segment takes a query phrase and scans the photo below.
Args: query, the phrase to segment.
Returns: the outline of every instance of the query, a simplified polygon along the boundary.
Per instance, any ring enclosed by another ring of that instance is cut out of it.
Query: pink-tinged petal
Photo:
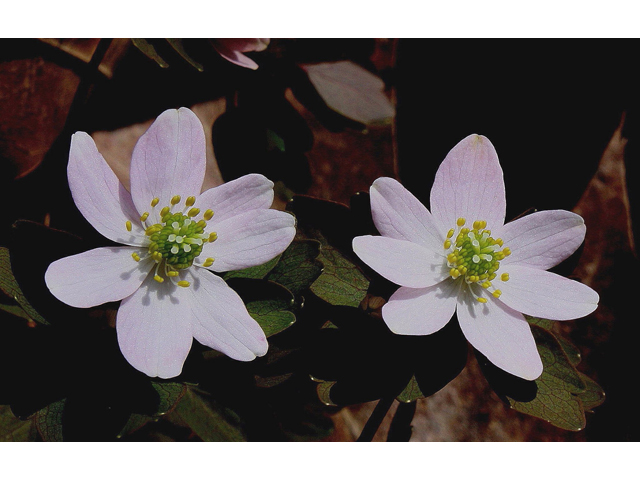
[[[498,276],[492,285],[503,292],[499,299],[512,309],[529,315],[552,320],[569,320],[583,317],[593,312],[598,306],[599,296],[594,290],[583,284],[549,272],[521,265],[509,265],[498,270]],[[501,273],[509,273],[509,281],[504,281],[499,280]]]
[[[376,179],[370,189],[371,208],[374,223],[381,235],[392,238],[409,241],[426,247],[434,251],[444,251],[443,244],[445,237],[438,229],[432,216],[425,206],[411,193],[396,180],[386,177]]]
[[[457,314],[461,330],[471,345],[487,357],[489,361],[506,372],[527,380],[534,380],[542,374],[543,366],[529,325],[523,315],[492,298],[485,304],[481,304],[466,291],[458,297]]]
[[[429,335],[438,331],[448,323],[456,309],[457,299],[460,284],[449,279],[427,288],[413,288],[401,287],[390,297],[389,302],[382,307],[382,318],[393,333],[404,335]]]
[[[265,355],[268,349],[267,339],[259,324],[250,316],[240,296],[233,290],[218,276],[203,269],[195,269],[190,272],[192,279],[191,286],[186,289],[192,296],[190,301],[192,310],[192,334],[197,341],[234,359],[242,361],[250,361],[259,356]]]
[[[198,196],[201,192],[206,166],[206,151],[204,130],[201,122],[193,112],[185,108],[164,111],[140,138],[133,151],[130,171],[131,193],[134,203],[140,213],[150,211],[152,222],[159,221],[159,209],[170,204],[170,198],[179,194],[183,200],[190,196]],[[152,211],[150,203],[155,198],[159,199],[159,205]]]
[[[227,219],[220,223],[214,224],[206,231],[215,231],[218,239],[211,243],[205,243],[198,263],[204,262],[206,258],[214,258],[214,263],[209,269],[216,272],[232,271],[263,264],[272,259],[287,248],[295,236],[295,217],[285,212],[268,209],[259,209],[245,212]]]
[[[214,210],[214,216],[210,223],[213,227],[227,219],[250,210],[259,209],[267,209],[271,206],[274,196],[273,183],[261,174],[249,174],[203,192],[197,200],[195,205],[203,212],[207,209]]]
[[[148,259],[137,262],[131,257],[133,252],[141,253],[139,249],[131,247],[103,247],[60,259],[52,263],[48,268],[45,274],[45,281],[49,289],[54,296],[66,304],[80,308],[87,308],[122,299],[131,295],[137,290],[148,275],[152,267],[152,260]]]
[[[109,239],[122,244],[131,245],[141,245],[144,240],[144,231],[140,228],[139,215],[129,194],[120,182],[103,157],[98,151],[92,138],[86,132],[78,132],[72,135],[68,168],[68,174],[69,186],[75,203],[82,214],[99,233]],[[132,229],[129,233],[126,227],[126,221],[132,221]]]
[[[502,169],[499,163],[497,154],[492,144],[486,137],[474,134],[467,137],[457,144],[448,154],[440,166],[436,174],[430,197],[431,213],[446,231],[455,227],[457,218],[463,217],[469,226],[476,220],[485,220],[489,230],[496,230],[503,226],[506,212],[505,188]]]
[[[151,377],[170,378],[177,376],[181,373],[184,362],[190,350],[192,342],[191,323],[191,295],[186,288],[177,287],[167,280],[163,283],[156,282],[149,276],[139,289],[131,296],[123,300],[117,314],[116,325],[119,346],[123,355],[132,366]]]
[[[574,253],[584,240],[586,227],[581,216],[565,210],[554,210],[532,213],[507,224],[501,229],[493,234],[494,238],[502,238],[505,247],[509,247],[512,253],[501,262],[502,266],[513,264],[523,265],[539,269],[546,270],[556,265]]]
[[[360,236],[353,239],[353,249],[360,259],[379,274],[391,281],[404,287],[419,288],[429,287],[445,279],[448,274],[448,269],[444,257],[421,245],[403,240],[378,236]]]
[[[242,52],[257,51],[265,50],[267,45],[259,39],[215,39],[213,42],[214,47],[223,58],[237,65],[254,70],[258,68],[258,64],[248,57],[242,54]]]

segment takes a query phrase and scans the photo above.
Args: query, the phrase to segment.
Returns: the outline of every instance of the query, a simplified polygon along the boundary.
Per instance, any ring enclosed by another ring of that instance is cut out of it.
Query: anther
[[[501,280],[506,282],[506,281],[510,280],[508,279],[510,278],[508,273],[503,273],[500,278],[501,278]]]
[[[452,237],[454,233],[454,229],[450,229],[447,234],[447,239],[453,238]]]
[[[444,247],[445,249],[449,249],[451,246],[451,241],[447,239],[444,243]]]
[[[125,226],[126,224],[126,227],[127,231],[131,232],[132,230],[132,222],[128,220],[127,219]]]
[[[477,300],[479,302],[485,304],[483,303],[487,303],[487,299],[482,297],[478,297]]]
[[[153,279],[159,283],[163,283],[164,281],[164,279],[160,276],[156,274]]]
[[[207,258],[202,265],[204,267],[209,267],[214,263],[214,259],[212,258]]]
[[[175,271],[176,270],[173,270],[166,272],[169,277],[174,277],[179,276],[179,272]]]
[[[185,288],[190,286],[190,282],[186,281],[182,280],[184,281],[178,281],[177,284],[179,286]]]
[[[190,196],[186,198],[185,205],[188,207],[190,207],[194,205],[196,200],[195,196]]]
[[[159,202],[160,201],[159,198],[155,197],[157,198],[153,198],[151,202],[151,207],[155,207]]]
[[[196,207],[189,209],[188,215],[189,217],[193,217],[197,216],[200,212],[200,209]]]
[[[502,292],[499,290],[495,290],[492,294],[495,298],[499,298],[501,296]]]
[[[180,202],[181,198],[179,195],[176,195],[172,197],[170,201],[171,205],[175,206],[177,204]]]
[[[140,218],[141,223],[142,222],[145,222],[149,216],[149,212],[144,212]]]
[[[133,254],[132,252],[132,258],[137,262],[138,262],[140,261],[140,257],[138,253],[134,252]]]
[[[162,218],[170,212],[170,207],[166,206],[161,209],[160,214],[161,218]]]
[[[203,216],[205,220],[210,221],[214,214],[213,210],[209,209],[207,210],[206,210]]]
[[[208,242],[214,242],[218,237],[216,232],[211,232],[208,239]]]
[[[456,223],[457,223],[458,226],[463,226],[466,222],[466,220],[465,219],[461,217],[462,218],[458,218]]]

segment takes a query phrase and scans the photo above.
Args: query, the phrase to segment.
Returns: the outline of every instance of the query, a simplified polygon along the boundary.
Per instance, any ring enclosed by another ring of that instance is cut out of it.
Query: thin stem
[[[370,442],[379,428],[395,399],[395,397],[387,397],[379,400],[371,415],[365,425],[357,441],[360,442]]]

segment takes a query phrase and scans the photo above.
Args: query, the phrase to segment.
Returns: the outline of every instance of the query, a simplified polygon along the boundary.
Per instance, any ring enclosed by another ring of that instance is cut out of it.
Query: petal
[[[219,276],[202,269],[194,269],[191,273],[193,279],[191,287],[186,289],[192,296],[191,300],[192,316],[192,332],[195,339],[207,346],[219,351],[236,360],[249,361],[266,354],[268,347],[267,339],[259,324],[250,316],[244,303],[240,296],[225,283]]]
[[[125,298],[122,302],[116,318],[116,327],[119,345],[123,355],[132,366],[151,377],[170,378],[180,375],[185,360],[191,348],[192,338],[190,319],[191,315],[190,295],[185,288],[176,287],[170,282],[159,283],[149,277],[132,296]]]
[[[261,174],[249,174],[203,192],[197,200],[196,205],[203,212],[207,209],[212,209],[215,213],[210,225],[214,225],[234,216],[253,209],[269,209],[274,199],[273,183]]]
[[[444,257],[418,244],[403,240],[378,236],[361,236],[353,238],[353,249],[360,259],[379,274],[398,285],[414,288],[429,287],[445,279],[448,274],[448,269]]]
[[[457,144],[448,154],[440,166],[436,174],[430,197],[431,212],[445,231],[455,227],[457,218],[464,217],[469,225],[476,220],[485,220],[489,229],[495,230],[503,226],[505,217],[506,207],[505,189],[502,170],[494,147],[486,137],[474,134],[467,137]]]
[[[425,288],[414,288],[400,287],[382,308],[382,318],[393,333],[404,335],[427,335],[437,332],[447,324],[455,312],[459,287],[460,284],[448,279],[433,286]]]
[[[579,282],[565,278],[553,273],[520,265],[510,265],[499,270],[497,279],[504,272],[509,273],[509,280],[505,282],[496,280],[493,285],[502,292],[500,300],[514,310],[533,316],[554,320],[569,320],[583,317],[593,312],[597,307],[599,296],[593,289]]]
[[[153,261],[149,258],[136,263],[132,257],[132,253],[141,251],[131,247],[105,247],[95,249],[79,254],[63,258],[52,263],[48,268],[45,274],[45,281],[49,289],[54,296],[66,304],[80,308],[87,308],[113,301],[118,301],[133,294],[140,286],[151,270]]]
[[[213,43],[214,47],[222,57],[230,62],[240,66],[254,70],[258,68],[258,64],[248,57],[242,54],[241,52],[252,51],[260,51],[267,47],[260,42],[249,43],[248,40],[259,40],[257,39],[216,39]]]
[[[268,209],[259,209],[246,212],[229,218],[218,224],[214,224],[209,231],[215,231],[218,239],[211,243],[205,243],[199,260],[210,257],[216,259],[209,269],[216,272],[233,271],[265,263],[284,251],[289,246],[295,235],[295,217],[285,212]]]
[[[168,205],[172,196],[179,195],[185,200],[188,196],[198,196],[201,192],[206,166],[206,152],[204,130],[201,122],[193,112],[185,108],[164,111],[140,138],[134,148],[131,164],[131,192],[134,203],[140,214],[151,209],[150,203],[155,197],[160,200],[158,208],[151,212],[152,224],[159,220],[159,209]]]
[[[69,159],[68,172],[69,186],[75,203],[82,214],[97,231],[110,240],[127,245],[139,245],[143,243],[144,234],[139,221],[139,215],[128,193],[97,149],[93,140],[86,132],[77,132],[72,136]],[[132,232],[126,230],[126,221],[132,221]]]
[[[445,237],[439,230],[431,214],[420,201],[396,180],[386,177],[375,180],[370,189],[371,207],[373,220],[377,229],[383,236],[408,241],[422,245],[434,251],[443,250],[443,244]]]
[[[485,355],[490,362],[509,373],[527,380],[534,380],[542,374],[543,366],[529,325],[522,315],[498,301],[491,298],[486,304],[479,303],[466,290],[459,298],[457,313],[460,326],[463,333],[472,346]]]
[[[546,270],[556,265],[574,253],[584,240],[586,227],[581,216],[565,210],[554,210],[533,213],[506,224],[501,230],[494,232],[494,238],[500,237],[503,241],[505,246],[510,248],[512,254],[500,262],[502,266],[513,264],[524,265],[539,269]]]

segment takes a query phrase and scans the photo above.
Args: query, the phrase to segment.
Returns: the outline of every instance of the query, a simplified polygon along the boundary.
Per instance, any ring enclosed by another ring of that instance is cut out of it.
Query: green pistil
[[[195,258],[201,254],[204,242],[209,238],[204,232],[207,224],[203,220],[196,222],[182,213],[166,213],[162,219],[162,223],[155,224],[148,228],[146,232],[150,239],[149,253],[156,257],[161,255],[168,265],[176,269],[184,269],[191,266]]]

